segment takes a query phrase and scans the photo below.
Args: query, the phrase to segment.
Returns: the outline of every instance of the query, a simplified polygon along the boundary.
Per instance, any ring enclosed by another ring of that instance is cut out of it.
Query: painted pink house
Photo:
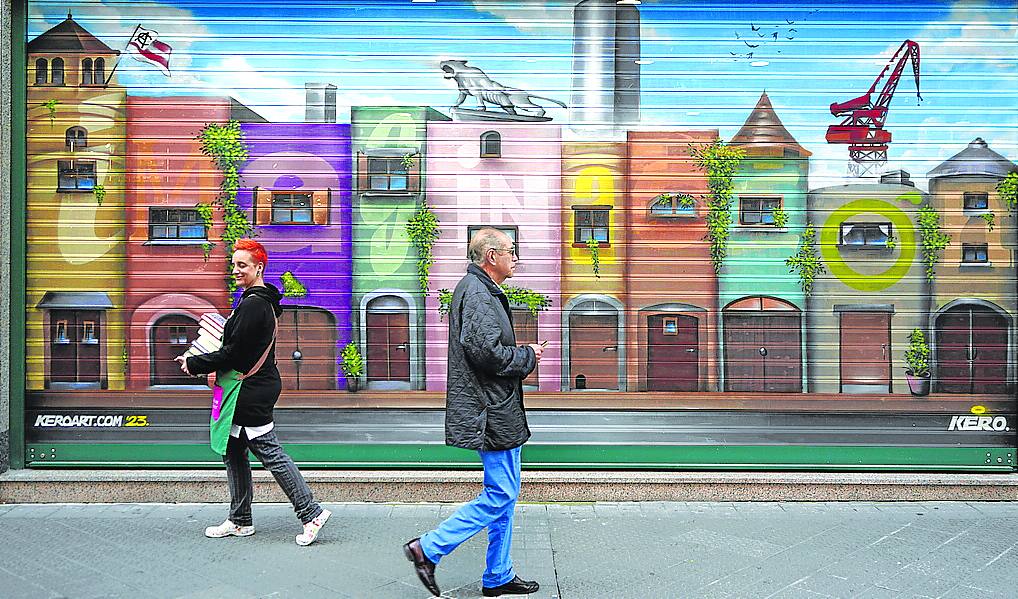
[[[448,328],[439,313],[438,289],[453,289],[465,272],[468,262],[466,255],[469,235],[478,228],[490,226],[503,230],[516,240],[520,258],[515,277],[505,283],[541,292],[552,300],[551,306],[534,317],[524,308],[514,309],[514,324],[518,343],[549,341],[537,371],[523,383],[529,388],[550,391],[560,391],[561,353],[560,336],[561,184],[560,127],[548,124],[429,122],[427,126],[427,200],[439,221],[440,235],[434,249],[434,262],[430,276],[430,292],[426,300],[427,348],[427,390],[444,390],[446,385]]]

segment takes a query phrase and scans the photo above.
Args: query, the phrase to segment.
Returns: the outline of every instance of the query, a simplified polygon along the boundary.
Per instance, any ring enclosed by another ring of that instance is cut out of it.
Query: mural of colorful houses
[[[324,405],[341,403],[332,393],[359,386],[373,392],[441,391],[445,388],[447,331],[442,299],[464,273],[469,236],[480,227],[500,228],[516,242],[521,265],[506,284],[548,299],[532,310],[519,301],[512,313],[519,343],[549,342],[541,365],[524,383],[540,393],[647,392],[648,403],[717,392],[749,397],[813,394],[875,397],[910,394],[906,353],[916,330],[928,341],[934,393],[998,395],[1015,391],[1016,215],[997,187],[1017,166],[979,138],[929,172],[929,194],[916,187],[905,172],[809,189],[812,152],[785,127],[767,92],[740,109],[741,130],[725,141],[716,128],[635,127],[625,132],[572,132],[546,117],[455,120],[467,113],[422,105],[353,106],[348,123],[335,123],[335,85],[309,84],[308,122],[269,122],[229,96],[132,96],[110,71],[119,54],[69,17],[28,44],[28,381],[30,390],[185,390],[195,382],[179,373],[171,359],[192,340],[201,312],[229,313],[236,298],[226,280],[229,217],[242,220],[271,253],[266,274],[286,293],[276,349],[286,393],[309,392]],[[217,204],[223,175],[201,146],[203,129],[235,123],[246,155],[239,164],[238,214],[228,217]],[[711,146],[740,151],[722,226],[711,211],[717,199],[702,152]],[[437,219],[438,236],[428,257],[407,231],[409,221],[427,210]],[[365,369],[355,386],[343,375],[341,353],[350,342],[364,355]],[[797,270],[795,255],[816,267]]]

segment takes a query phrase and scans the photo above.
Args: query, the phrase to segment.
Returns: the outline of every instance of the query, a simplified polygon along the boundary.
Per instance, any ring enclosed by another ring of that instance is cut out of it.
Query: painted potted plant
[[[360,378],[363,374],[364,365],[362,357],[355,343],[350,341],[342,350],[342,363],[341,367],[347,382],[347,390],[351,392],[356,392],[359,388]]]
[[[929,358],[930,360],[930,350],[923,333],[920,329],[915,328],[909,336],[909,346],[905,353],[906,369],[905,374],[911,393],[916,396],[925,396],[929,394],[930,390],[931,376]]]

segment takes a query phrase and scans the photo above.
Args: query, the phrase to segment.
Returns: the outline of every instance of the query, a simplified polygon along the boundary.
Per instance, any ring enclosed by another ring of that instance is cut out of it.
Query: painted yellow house
[[[86,31],[68,14],[67,19],[28,43],[27,134],[27,384],[29,389],[124,389],[125,337],[122,313],[124,293],[125,243],[124,178],[126,92],[111,75],[120,54]]]

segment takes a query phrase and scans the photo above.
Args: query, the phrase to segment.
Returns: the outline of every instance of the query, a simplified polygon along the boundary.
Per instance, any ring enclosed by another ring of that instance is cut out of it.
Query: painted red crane
[[[845,118],[840,124],[829,126],[826,136],[828,144],[849,144],[850,168],[852,174],[859,176],[886,164],[888,144],[893,140],[890,131],[885,130],[884,126],[890,103],[906,64],[910,59],[912,64],[918,100],[923,100],[919,91],[920,67],[920,49],[918,43],[906,39],[881,71],[865,95],[844,102],[831,104],[830,108],[832,115]],[[886,81],[874,101],[873,97],[876,89],[886,74]]]

